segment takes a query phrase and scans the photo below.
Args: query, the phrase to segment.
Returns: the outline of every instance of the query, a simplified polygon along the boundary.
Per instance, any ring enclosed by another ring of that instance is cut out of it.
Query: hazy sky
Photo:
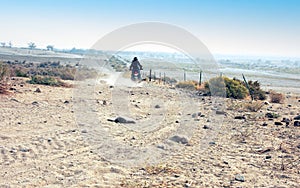
[[[191,0],[187,1],[163,0],[158,1],[154,0],[107,0],[103,1],[91,0],[18,0],[0,0],[1,9],[0,24],[0,42],[7,42],[12,41],[13,45],[18,46],[27,46],[27,43],[32,41],[36,43],[38,47],[45,48],[46,45],[51,44],[58,48],[89,48],[99,39],[108,33],[123,26],[136,23],[148,21],[157,21],[176,25],[187,30],[199,38],[208,48],[214,54],[219,53],[224,54],[288,56],[300,57],[300,1],[296,0],[284,0],[280,1],[272,0],[217,0],[213,1]]]

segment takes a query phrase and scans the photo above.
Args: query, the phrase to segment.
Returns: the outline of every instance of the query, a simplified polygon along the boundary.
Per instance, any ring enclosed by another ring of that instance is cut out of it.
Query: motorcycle
[[[134,82],[135,81],[141,80],[141,75],[140,70],[136,69],[133,69],[131,74],[131,78]]]

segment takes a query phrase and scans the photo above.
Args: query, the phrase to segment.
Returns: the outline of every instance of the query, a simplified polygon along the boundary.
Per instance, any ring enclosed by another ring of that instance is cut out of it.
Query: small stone
[[[40,87],[39,89],[38,87],[35,91],[35,92],[40,93],[41,93]]]
[[[64,104],[69,104],[70,102],[66,100],[65,102],[64,100]]]
[[[157,148],[162,149],[164,150],[165,148],[165,146],[163,145],[157,145]]]
[[[290,121],[291,120],[287,118],[283,118],[281,122],[289,123]]]
[[[23,152],[29,152],[30,150],[25,148],[21,148],[20,151]]]
[[[209,145],[213,145],[217,144],[213,141],[209,142]]]
[[[237,181],[244,182],[245,181],[244,176],[243,176],[239,174],[238,173],[235,177],[236,182]]]
[[[178,119],[177,121],[176,119],[175,123],[179,123]]]
[[[274,122],[275,125],[284,125],[280,122]]]
[[[216,114],[220,115],[224,115],[226,113],[223,111],[218,110],[217,109]]]
[[[300,120],[300,115],[299,115],[295,117],[294,116],[294,120]]]
[[[290,104],[288,104],[288,107],[292,107],[292,105]]]
[[[113,121],[116,123],[132,124],[135,124],[135,121],[131,120],[128,120],[122,117],[118,117]]]
[[[175,178],[179,178],[181,176],[177,174],[174,175]]]
[[[110,87],[109,85],[109,88],[113,88],[115,87],[111,85]]]
[[[263,126],[267,126],[268,125],[265,121],[262,125]]]
[[[235,116],[234,119],[246,119],[246,117],[244,116]]]
[[[294,124],[295,127],[300,127],[300,121],[295,121]]]
[[[192,118],[196,118],[197,116],[196,112],[195,114],[194,112],[192,115]]]
[[[272,156],[268,155],[267,154],[266,159],[271,159],[271,157]]]
[[[160,105],[155,105],[155,107],[156,109],[161,108]]]
[[[205,126],[204,124],[203,129],[209,129],[209,128],[206,124]]]
[[[38,103],[39,102],[36,101],[32,102],[32,105],[38,105]]]
[[[82,130],[81,133],[87,133],[87,130]]]
[[[176,135],[170,138],[170,140],[171,140],[178,143],[184,144],[188,144],[188,140],[184,137],[181,137]]]

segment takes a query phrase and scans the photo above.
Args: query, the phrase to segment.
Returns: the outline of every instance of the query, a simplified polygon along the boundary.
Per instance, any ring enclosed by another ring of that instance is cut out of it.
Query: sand
[[[14,82],[13,90],[7,95],[0,96],[0,151],[0,187],[299,187],[300,181],[300,127],[293,126],[294,120],[287,127],[285,124],[277,126],[273,122],[280,122],[283,117],[291,119],[300,114],[299,105],[300,96],[295,94],[287,94],[284,104],[266,104],[257,112],[252,112],[246,109],[247,100],[218,99],[196,96],[192,93],[152,83],[145,83],[137,85],[116,85],[112,87],[104,82],[86,82],[78,88],[66,88],[27,84],[24,79],[17,78]],[[119,116],[134,120],[136,124],[120,124],[108,120]],[[280,117],[270,120],[265,117],[266,112],[280,113]],[[177,143],[169,139],[175,136],[182,138],[182,142]],[[245,119],[235,119],[236,116],[245,116]],[[35,92],[38,87],[42,92]],[[222,113],[216,114],[216,109]],[[202,116],[197,116],[200,111]],[[267,122],[267,126],[261,125]]]

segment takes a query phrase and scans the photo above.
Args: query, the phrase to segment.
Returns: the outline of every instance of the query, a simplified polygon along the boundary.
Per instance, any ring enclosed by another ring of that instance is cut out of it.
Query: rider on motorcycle
[[[134,79],[134,72],[137,71],[138,73],[138,78],[140,81],[141,77],[140,70],[143,70],[143,68],[141,64],[139,62],[137,57],[134,57],[134,58],[131,63],[130,68],[131,72],[132,70],[131,78]]]

